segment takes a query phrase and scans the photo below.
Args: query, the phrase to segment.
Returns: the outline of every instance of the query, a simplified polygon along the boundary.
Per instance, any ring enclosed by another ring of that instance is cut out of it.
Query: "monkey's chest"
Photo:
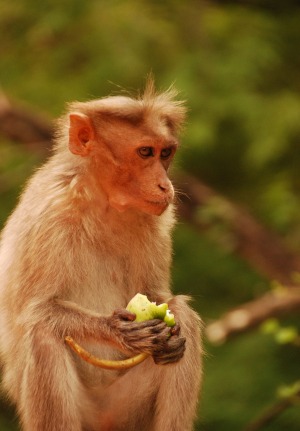
[[[78,288],[70,292],[71,297],[69,299],[84,307],[104,315],[110,315],[116,308],[125,307],[131,298],[138,292],[142,293],[147,291],[149,286],[154,285],[154,270],[151,269],[151,264],[141,255],[134,257],[124,254],[108,255],[105,256],[101,255],[90,260],[89,270],[87,271],[83,280]]]

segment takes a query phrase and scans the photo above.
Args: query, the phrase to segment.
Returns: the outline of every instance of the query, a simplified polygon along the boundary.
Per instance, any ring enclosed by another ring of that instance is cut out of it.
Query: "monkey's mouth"
[[[165,200],[155,201],[149,200],[147,200],[145,201],[148,206],[153,208],[154,211],[159,213],[160,214],[165,211],[171,202],[172,201]]]
[[[160,216],[168,207],[170,203],[166,200],[161,201],[157,201],[145,200],[145,205],[144,210],[145,212],[153,215]]]
[[[172,202],[167,200],[154,201],[150,200],[146,200],[146,204],[147,203],[151,205],[162,207],[166,207]]]

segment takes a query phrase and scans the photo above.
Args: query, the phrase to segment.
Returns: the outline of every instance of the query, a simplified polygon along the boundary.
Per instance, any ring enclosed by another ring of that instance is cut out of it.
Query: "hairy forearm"
[[[18,321],[19,325],[27,329],[31,330],[36,327],[44,327],[49,332],[58,338],[64,339],[65,336],[69,335],[79,340],[88,338],[101,339],[110,339],[109,322],[109,317],[103,316],[82,307],[72,302],[55,298],[51,298],[46,301],[33,301],[25,307],[19,317]]]
[[[51,329],[52,328],[54,333],[59,336],[64,338],[66,335],[70,335],[79,339],[88,338],[102,338],[107,339],[109,336],[109,332],[108,317],[102,316],[85,308],[81,307],[75,303],[58,299],[54,299],[50,305],[47,321],[47,323]]]

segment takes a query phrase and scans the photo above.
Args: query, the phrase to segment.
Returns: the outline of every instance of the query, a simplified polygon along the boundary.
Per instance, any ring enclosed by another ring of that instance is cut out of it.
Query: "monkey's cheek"
[[[124,196],[116,195],[118,196],[114,196],[110,197],[109,201],[109,205],[116,210],[121,213],[125,211],[129,208],[132,207],[132,202],[131,202]]]

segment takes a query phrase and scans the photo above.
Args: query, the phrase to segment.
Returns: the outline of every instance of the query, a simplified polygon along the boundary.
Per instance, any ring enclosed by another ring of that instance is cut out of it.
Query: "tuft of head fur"
[[[185,103],[185,101],[177,100],[178,92],[172,84],[166,91],[160,93],[156,91],[155,84],[153,77],[150,75],[147,80],[145,88],[142,96],[138,99],[145,112],[151,114],[151,112],[155,111],[161,114],[163,118],[167,119],[168,124],[174,131],[178,131],[183,124],[185,120],[187,109]]]
[[[172,85],[165,92],[158,92],[155,87],[154,79],[151,74],[148,78],[143,93],[136,97],[124,96],[110,96],[85,102],[79,102],[77,101],[67,104],[67,113],[57,121],[56,142],[55,149],[60,151],[67,148],[66,141],[68,135],[69,123],[69,114],[74,113],[79,113],[87,115],[95,125],[99,122],[108,121],[113,118],[121,119],[129,122],[135,125],[140,125],[154,120],[166,124],[170,131],[175,135],[179,132],[184,122],[187,110],[184,101],[177,100],[178,93]]]

